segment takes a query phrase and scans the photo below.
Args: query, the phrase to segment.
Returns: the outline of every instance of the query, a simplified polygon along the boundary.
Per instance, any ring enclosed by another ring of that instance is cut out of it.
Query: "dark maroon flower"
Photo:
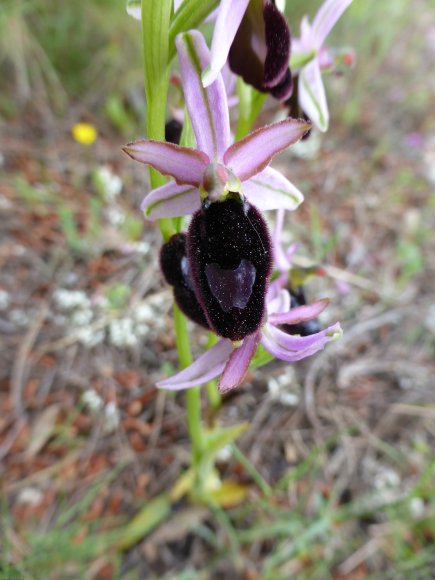
[[[250,2],[231,46],[229,54],[229,64],[232,71],[241,76],[246,83],[263,92],[270,92],[276,99],[283,100],[289,98],[292,92],[293,84],[289,63],[291,43],[290,31],[285,17],[278,9],[272,0],[262,0],[261,5],[257,2]]]
[[[212,329],[220,336],[238,341],[255,332],[262,324],[265,313],[265,299],[272,263],[272,254],[270,238],[266,223],[257,209],[237,194],[230,194],[226,200],[211,203],[207,200],[201,209],[194,214],[188,233],[187,248],[191,277],[193,282],[196,296]]]
[[[202,75],[205,88],[215,81],[220,71],[228,59],[231,70],[242,77],[244,81],[262,92],[269,92],[277,99],[286,100],[292,92],[292,77],[289,67],[291,40],[290,30],[284,16],[275,5],[275,0],[221,0],[217,17],[211,48],[211,62]]]

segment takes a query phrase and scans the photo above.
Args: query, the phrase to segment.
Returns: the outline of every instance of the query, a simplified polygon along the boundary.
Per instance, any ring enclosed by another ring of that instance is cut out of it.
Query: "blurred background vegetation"
[[[173,371],[176,361],[170,315],[170,295],[159,279],[156,257],[160,241],[156,227],[144,224],[138,205],[146,189],[146,172],[121,157],[120,145],[145,133],[140,24],[127,16],[123,0],[0,0],[0,235],[0,331],[5,334],[0,359],[0,446],[2,494],[0,576],[31,578],[312,578],[435,578],[435,435],[433,261],[435,134],[434,82],[435,50],[435,3],[431,0],[356,0],[328,39],[331,46],[352,46],[358,59],[354,68],[326,79],[331,109],[331,130],[319,141],[313,138],[304,159],[282,158],[307,200],[291,223],[293,237],[303,241],[307,258],[327,264],[333,280],[317,282],[333,296],[340,294],[329,315],[345,322],[343,345],[292,370],[273,364],[254,377],[254,388],[244,388],[222,408],[222,424],[248,420],[254,425],[221,460],[220,469],[254,485],[248,502],[225,512],[178,504],[170,513],[153,503],[138,533],[146,538],[130,549],[118,549],[131,517],[153,498],[168,490],[185,464],[188,443],[179,398],[155,394],[154,378]],[[287,14],[294,35],[303,14],[315,15],[319,0],[287,0]],[[88,121],[99,131],[96,143],[88,147],[75,143],[70,130],[79,121]],[[284,384],[296,398],[294,407],[276,402],[277,389]],[[317,387],[314,417],[308,398]],[[151,535],[152,522],[164,522]]]

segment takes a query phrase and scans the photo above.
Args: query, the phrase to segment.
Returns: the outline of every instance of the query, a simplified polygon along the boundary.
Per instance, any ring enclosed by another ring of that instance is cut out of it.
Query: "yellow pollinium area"
[[[200,189],[200,195],[202,199],[207,199],[212,202],[222,201],[227,197],[229,193],[241,193],[241,182],[230,169],[217,162],[214,162],[209,164],[205,171]]]

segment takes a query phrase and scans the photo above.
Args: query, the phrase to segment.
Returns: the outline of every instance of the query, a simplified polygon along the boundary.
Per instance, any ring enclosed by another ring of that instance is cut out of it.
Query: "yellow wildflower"
[[[98,135],[96,128],[90,123],[81,122],[74,125],[72,129],[72,135],[75,140],[83,145],[92,145],[96,139]]]

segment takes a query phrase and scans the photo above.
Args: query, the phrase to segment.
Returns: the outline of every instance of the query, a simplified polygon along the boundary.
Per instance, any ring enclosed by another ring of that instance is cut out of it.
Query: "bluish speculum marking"
[[[184,254],[181,259],[181,270],[183,277],[184,281],[189,289],[193,291],[193,284],[191,279],[190,270],[187,258]]]
[[[233,308],[245,308],[251,296],[256,276],[256,270],[252,263],[248,260],[242,259],[239,265],[236,269],[230,270],[221,268],[217,263],[208,264],[205,269],[208,285],[213,295],[218,301],[223,311],[228,312]]]

